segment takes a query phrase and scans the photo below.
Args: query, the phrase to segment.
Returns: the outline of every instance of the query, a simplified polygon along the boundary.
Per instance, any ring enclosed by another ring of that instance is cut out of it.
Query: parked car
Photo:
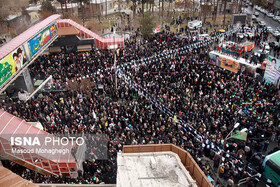
[[[280,18],[280,16],[275,16],[274,15],[273,20],[278,21]]]
[[[254,14],[257,18],[260,14],[258,12],[255,12]]]
[[[267,57],[268,55],[270,52],[270,51],[265,49],[265,50],[260,49],[260,50],[257,51],[257,53],[261,54],[264,53]]]
[[[246,32],[245,34],[244,32],[244,36],[247,38],[251,38],[254,37],[254,34],[250,32]]]
[[[273,30],[272,27],[268,26],[265,28],[270,32]]]
[[[201,27],[202,27],[203,23],[202,25],[202,21],[198,20],[195,20],[188,23],[188,28],[192,30],[192,29],[196,29],[195,30]]]
[[[243,33],[237,33],[237,37],[241,39],[243,39],[245,37]]]
[[[256,20],[256,16],[254,15],[252,15],[252,20]]]
[[[274,14],[270,13],[268,13],[267,16],[271,18],[275,17],[274,16]]]
[[[265,12],[265,10],[261,8],[258,10],[263,13]]]
[[[269,46],[272,48],[278,48],[279,47],[279,43],[275,41],[271,41],[273,42],[269,42]]]
[[[258,17],[255,22],[258,24],[260,24],[261,21]]]
[[[273,27],[268,26],[265,28],[270,31],[274,30],[271,28]]]
[[[267,24],[263,21],[260,21],[258,24],[263,27]]]
[[[198,36],[198,40],[201,41],[206,39],[210,39],[210,38],[209,34],[201,34]]]
[[[271,32],[272,35],[277,38],[278,37],[280,36],[280,32],[277,30],[275,30]]]
[[[265,9],[263,13],[267,16],[269,12],[266,10]]]
[[[264,49],[269,51],[270,49],[270,48],[269,44],[265,42],[262,42],[261,41],[260,46],[263,50],[264,47]]]

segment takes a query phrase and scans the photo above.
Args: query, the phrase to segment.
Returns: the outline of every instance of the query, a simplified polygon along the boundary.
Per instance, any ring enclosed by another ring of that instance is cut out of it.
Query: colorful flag
[[[175,114],[174,118],[173,118],[175,123],[178,123],[178,120],[176,115]]]

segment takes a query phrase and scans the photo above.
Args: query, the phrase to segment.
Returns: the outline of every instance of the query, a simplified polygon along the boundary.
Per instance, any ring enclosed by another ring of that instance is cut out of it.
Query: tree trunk
[[[163,23],[164,10],[164,0],[162,0],[162,21]]]
[[[206,0],[204,0],[204,24],[206,21],[206,19],[208,11],[208,3],[206,6],[207,1],[206,3]]]
[[[65,2],[66,13],[67,11],[68,13],[67,1],[67,0]]]
[[[107,17],[107,5],[108,1],[106,0],[105,8],[106,14],[106,19]]]
[[[160,19],[160,17],[161,13],[160,15],[161,10],[160,6],[161,8],[161,5],[160,0],[159,1],[159,13],[158,14]]]
[[[200,0],[200,8],[199,17],[201,21],[202,19],[201,20],[202,15],[202,0]]]
[[[60,5],[61,3],[61,8],[62,14],[64,17],[63,4],[61,1]]]
[[[193,0],[193,19],[195,15],[195,1]]]
[[[225,28],[225,24],[226,14],[226,10],[227,0],[224,0],[224,16],[223,25]]]
[[[238,13],[241,13],[242,3],[242,1],[240,0],[238,2]]]
[[[80,3],[82,14],[82,22],[84,27],[85,25],[84,22],[85,24],[84,17],[84,7],[81,1]]]
[[[214,0],[215,2],[215,4],[214,9],[215,7],[214,16],[214,25],[216,25],[216,20],[218,12],[218,5],[219,1],[217,0],[216,1]]]
[[[190,7],[188,7],[187,10],[188,19],[190,17],[190,13],[189,15],[190,11]],[[189,2],[188,5],[190,5]],[[186,0],[185,1],[186,3]],[[186,5],[187,7],[187,4]]]
[[[145,4],[144,0],[142,0],[142,15],[144,18],[144,4]]]
[[[92,3],[88,4],[90,12],[90,17],[93,18],[94,17],[92,4],[90,4]]]
[[[99,23],[101,23],[100,16],[101,18],[101,13],[100,6],[98,6],[97,5],[97,0],[95,0],[95,4],[94,7],[96,8],[97,16]],[[97,11],[97,6],[98,8],[98,9]]]
[[[213,7],[212,20],[214,22],[215,8],[215,0],[213,0],[212,3]]]
[[[169,0],[169,4],[168,13],[168,18],[169,16],[171,4],[171,0]]]
[[[137,1],[133,2],[133,19],[135,19],[136,7],[136,2]]]

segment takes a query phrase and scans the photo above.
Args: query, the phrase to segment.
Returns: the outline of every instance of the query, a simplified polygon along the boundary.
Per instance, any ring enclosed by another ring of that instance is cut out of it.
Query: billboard
[[[236,61],[232,59],[220,56],[218,58],[218,65],[223,68],[234,72],[237,73],[239,69],[239,63]]]
[[[280,60],[277,59],[273,57],[269,56],[267,60],[267,66],[265,71],[264,78],[265,82],[269,84],[273,84],[278,88],[280,88]]]
[[[14,74],[27,62],[26,55],[25,51],[23,46],[20,46],[0,61],[0,86]]]
[[[209,55],[210,59],[209,63],[213,65],[219,66],[219,62],[218,61],[219,55],[215,54],[210,52]]]
[[[280,72],[280,60],[274,59],[272,59],[272,61],[275,60],[275,64],[274,68],[279,72]]]
[[[13,51],[10,53],[4,58],[0,60],[0,86],[19,70],[27,63],[29,62],[36,53],[54,37],[57,35],[57,30],[55,22],[54,22],[49,25],[43,30],[39,33],[37,34],[31,39],[23,43]]]
[[[223,68],[234,72],[236,73],[240,72],[238,73],[244,74],[249,76],[254,77],[256,73],[256,70],[257,66],[253,66],[250,64],[246,63],[246,60],[242,58],[236,59],[231,56],[223,55],[223,54],[212,51],[210,52],[209,53],[209,59],[210,57],[209,63]]]
[[[240,68],[240,73],[251,77],[255,77],[256,72],[256,68],[253,66],[248,65],[240,63],[239,66],[240,66],[239,70]]]
[[[242,25],[246,24],[246,19],[247,15],[245,14],[233,14],[232,17],[232,25],[240,24],[240,25],[244,24]]]
[[[28,41],[28,45],[30,52],[30,57],[34,56],[44,45],[48,43],[50,39],[54,37],[57,33],[57,29],[56,28],[55,23],[53,23],[47,27],[39,33],[32,38],[32,39]]]

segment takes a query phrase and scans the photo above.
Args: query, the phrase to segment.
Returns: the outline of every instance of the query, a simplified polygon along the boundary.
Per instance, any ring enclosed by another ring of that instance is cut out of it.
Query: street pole
[[[241,123],[236,123],[230,132],[229,132],[224,140],[222,149],[221,156],[219,160],[219,163],[216,176],[214,184],[214,187],[217,185],[218,178],[220,173],[220,169],[223,155],[224,154],[223,152],[226,145],[227,140],[232,137],[229,137],[234,129],[236,129],[240,124]]]
[[[222,151],[219,159],[219,163],[217,171],[217,174],[215,175],[217,175],[214,183],[214,187],[217,185],[218,178],[220,173],[220,168],[222,160],[223,155],[223,151]],[[223,143],[223,147],[222,147],[224,150],[226,143],[226,138]]]

